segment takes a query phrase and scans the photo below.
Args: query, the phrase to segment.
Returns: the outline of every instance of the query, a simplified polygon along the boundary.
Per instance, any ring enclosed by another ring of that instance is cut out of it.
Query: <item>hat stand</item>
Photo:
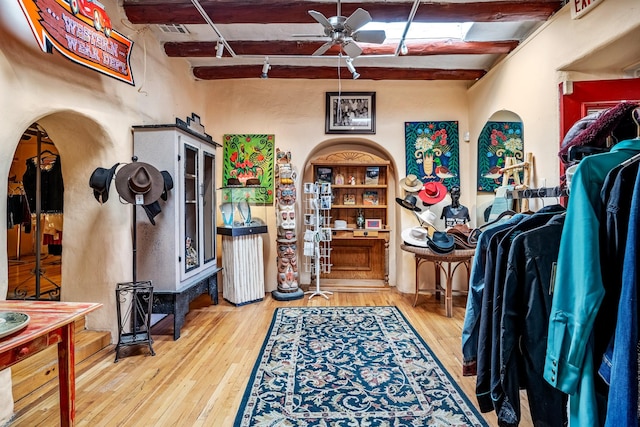
[[[153,287],[151,281],[137,282],[137,205],[133,202],[132,252],[133,256],[132,269],[132,282],[118,283],[116,289],[116,299],[119,335],[116,350],[115,362],[118,362],[121,348],[130,345],[148,344],[151,356],[156,356],[152,345],[153,341],[150,333],[153,298]],[[132,156],[132,163],[138,160],[137,156]]]

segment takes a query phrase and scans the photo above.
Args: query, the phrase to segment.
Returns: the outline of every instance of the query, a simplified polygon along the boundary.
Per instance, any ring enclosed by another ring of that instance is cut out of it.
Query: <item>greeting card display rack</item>
[[[311,273],[312,283],[315,278],[315,290],[310,290],[304,293],[309,295],[309,300],[318,294],[326,299],[332,292],[320,290],[320,279],[322,273],[328,274],[331,270],[331,259],[330,261],[332,231],[330,226],[331,220],[330,214],[332,201],[331,183],[304,183],[304,205],[305,209],[304,220],[305,227],[304,242],[305,270]]]

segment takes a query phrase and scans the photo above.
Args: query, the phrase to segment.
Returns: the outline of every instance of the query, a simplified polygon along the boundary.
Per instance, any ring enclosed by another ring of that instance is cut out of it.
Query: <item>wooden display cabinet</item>
[[[330,182],[332,190],[332,206],[330,212],[333,238],[331,244],[331,272],[322,274],[321,278],[365,281],[388,285],[388,269],[389,235],[390,229],[388,223],[388,171],[390,162],[372,154],[356,151],[339,151],[311,160],[313,168],[313,178],[317,183]],[[362,228],[357,227],[357,219],[359,212],[363,213],[365,222]],[[335,221],[346,221],[347,227],[336,228]]]

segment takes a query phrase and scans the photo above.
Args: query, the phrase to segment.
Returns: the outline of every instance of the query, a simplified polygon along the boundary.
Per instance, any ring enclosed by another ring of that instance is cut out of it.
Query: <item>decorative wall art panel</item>
[[[523,161],[523,131],[521,122],[496,122],[488,121],[480,134],[478,141],[478,179],[477,190],[484,192],[492,192],[498,187],[502,185],[502,175],[499,171],[505,164],[506,157],[515,157],[516,163]],[[513,178],[511,178],[509,184],[514,184]],[[522,172],[516,172],[521,174],[520,178],[522,179]]]
[[[431,121],[427,122],[405,122],[406,175],[414,174],[424,183],[435,181],[441,182],[448,188],[460,185],[459,160],[459,134],[457,121]]]
[[[248,193],[248,202],[259,204],[272,204],[274,191],[274,163],[275,139],[274,135],[238,134],[225,134],[223,148],[223,187],[231,184],[240,185],[256,185],[260,187]]]

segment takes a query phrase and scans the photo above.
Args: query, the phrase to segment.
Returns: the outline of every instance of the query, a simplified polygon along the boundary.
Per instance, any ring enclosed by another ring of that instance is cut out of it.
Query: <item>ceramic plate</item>
[[[27,314],[23,313],[15,312],[0,312],[0,338],[4,337],[13,333],[20,330],[28,325],[30,318]]]

